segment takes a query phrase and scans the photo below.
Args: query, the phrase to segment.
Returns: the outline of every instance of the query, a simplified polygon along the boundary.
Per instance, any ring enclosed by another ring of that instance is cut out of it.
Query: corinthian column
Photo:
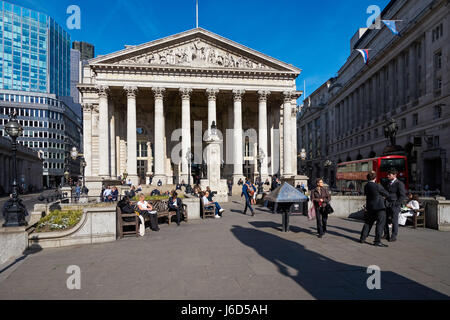
[[[190,96],[192,92],[192,88],[180,88],[180,93],[182,101],[182,120],[181,118],[182,126],[182,151],[181,160],[182,164],[180,180],[181,182],[183,179],[186,184],[188,181],[188,162],[186,156],[188,151],[191,147],[191,132],[190,109]]]
[[[98,86],[99,106],[99,176],[103,178],[110,178],[109,144],[109,123],[108,114],[109,116],[108,107],[108,98],[109,88],[106,86]]]
[[[233,90],[234,106],[234,147],[233,162],[234,166],[233,177],[233,183],[236,184],[240,178],[243,178],[243,156],[242,152],[243,148],[242,120],[242,97],[245,92],[244,90]]]
[[[261,164],[261,172],[260,172],[263,182],[268,178],[268,162],[267,129],[267,98],[269,94],[270,96],[270,91],[260,90],[262,91],[258,91],[259,99],[259,110],[258,114],[259,126],[258,124],[259,129],[258,134],[259,148],[264,154],[264,158]]]
[[[116,150],[115,140],[116,136],[115,129],[115,101],[112,101],[112,102],[109,107],[109,112],[110,130],[110,134],[109,138],[110,144],[110,165],[111,169],[110,172],[112,180],[117,178],[116,165],[116,155],[115,148]]]
[[[134,86],[127,86],[123,88],[127,94],[127,170],[128,176],[134,186],[140,183],[137,175],[137,143],[136,120],[136,96],[138,88]]]
[[[207,129],[209,133],[209,131],[211,127],[212,122],[214,121],[217,127],[216,107],[216,98],[219,91],[220,90],[214,89],[207,89],[206,92],[208,96],[208,125]]]
[[[86,162],[85,172],[85,176],[92,176],[92,149],[91,151],[92,145],[92,110],[93,106],[90,104],[82,103],[83,115],[83,152],[84,158]]]
[[[155,142],[154,146],[155,150],[155,155],[154,166],[155,170],[154,177],[151,184],[157,185],[159,179],[164,185],[166,182],[165,166],[164,164],[165,160],[164,145],[164,117],[163,96],[166,88],[155,87],[151,89],[154,93],[155,103],[155,133],[154,131]]]
[[[292,93],[288,91],[283,92],[284,99],[283,128],[283,149],[284,171],[284,177],[287,178],[291,177],[293,175],[292,170],[292,159],[291,155],[292,151],[291,144],[291,134],[292,134],[290,129],[291,125],[291,107]]]

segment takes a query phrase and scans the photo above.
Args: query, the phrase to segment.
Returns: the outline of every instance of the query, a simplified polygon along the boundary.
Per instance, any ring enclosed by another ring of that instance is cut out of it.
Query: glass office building
[[[25,8],[0,0],[0,89],[49,93],[59,96],[70,96],[70,35],[50,17],[46,14]]]

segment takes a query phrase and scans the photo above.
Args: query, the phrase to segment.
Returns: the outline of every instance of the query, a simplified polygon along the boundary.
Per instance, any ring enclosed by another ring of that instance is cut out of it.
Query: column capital
[[[192,88],[185,87],[181,87],[180,89],[179,87],[179,90],[182,100],[189,100],[192,92]]]
[[[219,90],[217,89],[212,88],[208,88],[207,90],[206,88],[206,92],[208,96],[208,101],[215,101],[218,93],[219,93]]]
[[[93,104],[89,103],[82,103],[82,108],[83,112],[89,112],[93,110]]]
[[[97,91],[100,98],[107,98],[110,90],[108,86],[100,85],[98,86],[96,86]]]
[[[235,101],[240,101],[242,100],[242,96],[245,94],[245,90],[241,89],[234,89],[232,92],[234,100]]]
[[[154,94],[155,99],[163,99],[165,91],[165,88],[159,87],[152,87],[152,90]]]
[[[259,90],[258,93],[259,97],[259,101],[262,102],[266,102],[268,97],[271,93],[270,91],[266,90]]]
[[[283,93],[284,103],[291,103],[291,101],[294,97],[294,92],[292,91],[284,91]]]
[[[127,98],[136,98],[137,90],[138,92],[138,87],[136,86],[124,86],[124,89],[127,95]]]

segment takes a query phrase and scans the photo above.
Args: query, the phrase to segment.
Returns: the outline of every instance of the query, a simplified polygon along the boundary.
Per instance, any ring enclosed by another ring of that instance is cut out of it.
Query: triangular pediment
[[[108,55],[98,57],[89,61],[90,65],[102,64],[117,65],[131,65],[165,67],[189,67],[205,69],[227,69],[283,72],[300,74],[301,70],[295,67],[248,48],[237,43],[200,28],[197,28],[172,36],[150,42],[142,45],[134,46],[129,46],[125,49]]]

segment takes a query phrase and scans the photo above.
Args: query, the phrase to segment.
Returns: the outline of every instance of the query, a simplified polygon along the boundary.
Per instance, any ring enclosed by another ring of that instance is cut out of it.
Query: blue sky
[[[199,26],[210,31],[285,62],[292,64],[303,70],[297,81],[298,90],[303,90],[303,84],[306,79],[306,95],[310,94],[327,80],[335,75],[350,53],[350,39],[359,27],[364,27],[370,15],[366,12],[369,5],[378,5],[382,10],[390,0],[279,0],[275,1],[263,0],[199,0]],[[124,48],[124,45],[136,45],[195,28],[195,0],[38,0],[11,0],[10,2],[49,14],[70,33],[72,40],[85,41],[95,44],[96,54],[107,54]],[[66,21],[69,16],[66,12],[69,5],[78,5],[81,10],[81,30],[67,30]]]

